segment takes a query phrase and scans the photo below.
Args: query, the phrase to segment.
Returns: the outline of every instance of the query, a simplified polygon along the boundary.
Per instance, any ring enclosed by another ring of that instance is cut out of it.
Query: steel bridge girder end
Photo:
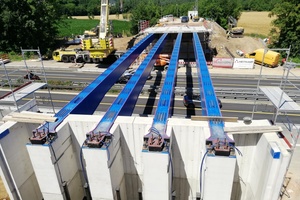
[[[29,138],[31,144],[37,144],[42,145],[46,143],[47,139],[47,135],[40,135],[38,136],[33,136]]]
[[[222,140],[223,139],[216,138],[218,139],[207,139],[206,142],[206,148],[208,152],[208,155],[213,156],[223,156],[234,157],[236,156],[234,146],[235,143],[231,141],[226,140],[226,138]]]
[[[168,138],[160,137],[162,136],[153,137],[153,135],[149,137],[148,134],[144,137],[143,150],[141,151],[146,152],[163,152],[167,152],[169,151],[170,143],[170,139]]]
[[[33,136],[29,138],[31,144],[38,144],[42,145],[48,142],[50,143],[57,137],[57,133],[55,132],[49,132],[45,131],[45,130],[44,128],[42,132],[40,129],[37,129],[33,131]]]
[[[84,143],[84,146],[86,146],[90,148],[108,148],[112,140],[112,136],[114,136],[110,133],[98,133],[96,134],[92,132],[90,132],[86,134],[86,139]]]

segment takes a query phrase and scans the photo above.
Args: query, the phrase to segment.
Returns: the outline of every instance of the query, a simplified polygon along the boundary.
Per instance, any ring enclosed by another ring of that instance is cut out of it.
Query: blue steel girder
[[[227,146],[231,143],[235,142],[230,138],[228,136],[224,131],[224,123],[222,119],[220,119],[221,113],[218,102],[207,66],[204,53],[197,33],[193,33],[193,42],[194,48],[198,74],[199,82],[200,93],[201,97],[202,115],[210,117],[209,120],[209,124],[211,136],[206,140],[211,142],[213,146],[217,141],[217,144],[222,146],[227,145]],[[215,115],[219,119],[213,118]]]
[[[152,69],[154,64],[166,41],[168,33],[164,33],[159,39],[138,68],[118,96],[102,118],[94,130],[90,132],[90,135],[96,136],[102,133],[107,134],[112,126],[114,122],[119,115],[126,116],[131,116],[133,112],[136,102],[141,91]],[[91,136],[89,139],[91,140]]]
[[[176,83],[176,79],[178,63],[180,48],[181,45],[182,33],[179,33],[177,36],[171,57],[170,62],[165,79],[157,106],[153,122],[148,134],[144,138],[146,146],[149,151],[161,151],[167,146],[169,142],[169,138],[166,133],[167,125],[167,121],[171,113],[171,107],[174,102],[174,88]]]
[[[56,134],[56,127],[70,114],[93,114],[96,109],[103,98],[108,91],[116,82],[119,78],[130,65],[140,54],[154,39],[154,34],[149,34],[138,43],[129,50],[100,75],[84,89],[57,113],[54,116],[58,118],[56,122],[47,122],[43,124],[36,130],[34,130],[34,137],[36,136],[35,133],[48,135],[48,133],[52,134]]]

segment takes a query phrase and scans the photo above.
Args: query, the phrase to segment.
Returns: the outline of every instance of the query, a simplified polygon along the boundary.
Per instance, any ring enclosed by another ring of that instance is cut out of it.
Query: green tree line
[[[85,15],[91,16],[99,15],[100,9],[100,4],[101,0],[59,0],[57,1],[60,5],[60,14],[67,16],[80,16]],[[234,3],[238,3],[242,10],[261,11],[270,11],[275,7],[273,6],[281,0],[233,0]],[[110,8],[110,14],[117,14],[130,12],[133,8],[134,10],[136,6],[141,0],[109,0]],[[196,0],[158,0],[153,2],[164,10],[168,10],[170,5],[174,5],[181,8],[183,11],[188,6],[193,9],[196,4]],[[229,1],[224,0],[216,1],[198,0],[198,5],[204,6],[207,5],[211,6],[210,2],[215,5],[216,4],[224,6],[233,4]],[[174,13],[175,16],[178,13]]]
[[[300,15],[299,0],[198,0],[198,2],[194,0],[114,0],[110,0],[110,14],[131,13],[131,30],[132,34],[137,33],[139,20],[149,20],[151,25],[156,24],[159,18],[165,15],[170,14],[177,16],[187,15],[188,10],[198,10],[199,16],[212,19],[225,28],[228,22],[228,16],[232,16],[237,19],[240,17],[242,11],[247,10],[262,11],[260,10],[269,11],[271,16],[278,16],[274,22],[275,29],[270,34],[274,42],[272,47],[286,47],[292,44],[292,52],[291,56],[299,56],[300,48],[300,43],[299,39],[300,31]],[[0,6],[0,52],[11,52],[9,51],[19,52],[21,48],[35,48],[40,47],[42,52],[49,51],[53,48],[54,42],[58,35],[58,27],[61,26],[62,19],[76,15],[87,15],[91,17],[100,14],[100,6],[101,0],[49,0],[45,1],[41,0],[2,0]]]

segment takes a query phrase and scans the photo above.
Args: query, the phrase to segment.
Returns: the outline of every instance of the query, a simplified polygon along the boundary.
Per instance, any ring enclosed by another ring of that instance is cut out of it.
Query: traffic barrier
[[[113,47],[113,40],[110,36],[109,41],[109,46],[112,47]]]
[[[231,58],[213,58],[212,66],[218,68],[232,68],[233,66],[233,59]]]

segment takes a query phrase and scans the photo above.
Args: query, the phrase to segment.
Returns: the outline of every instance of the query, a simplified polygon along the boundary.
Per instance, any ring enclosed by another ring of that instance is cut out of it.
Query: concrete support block
[[[220,156],[216,156],[214,157],[208,156],[206,160],[205,166],[203,166],[203,174],[204,178],[202,181],[203,191],[202,195],[203,199],[215,199],[230,200],[231,198],[232,189],[236,163],[236,158],[232,158]]]
[[[270,158],[271,158],[269,163],[268,172],[266,175],[266,186],[263,193],[262,198],[267,200],[270,199],[270,200],[273,199],[272,196],[274,192],[274,188],[276,181],[276,180],[278,177],[278,175],[280,167],[280,151],[276,143],[275,142],[271,142],[268,146],[270,151],[270,155],[269,153]]]
[[[69,126],[64,124],[61,124],[57,131],[57,138],[50,144],[38,145],[34,145],[28,144],[27,146],[28,152],[30,149],[30,158],[33,164],[36,175],[39,183],[41,183],[44,187],[42,192],[44,199],[58,198],[79,200],[84,197],[83,182],[81,179],[78,161],[76,158],[77,153],[74,147],[77,145],[72,143],[73,141],[70,136],[71,136],[71,132]],[[56,188],[49,190],[49,182],[46,178],[50,173],[55,180],[50,180],[57,183],[52,185]],[[47,169],[43,167],[47,164]],[[50,170],[45,172],[44,169]]]
[[[171,188],[170,179],[171,181],[172,172],[170,166],[168,165],[169,161],[169,154],[167,153],[155,152],[143,152],[142,156],[143,166],[144,164],[143,177],[143,200],[163,199],[168,200],[166,199],[170,199]]]
[[[117,199],[121,198],[123,200],[127,200],[126,192],[125,177],[124,172],[122,152],[121,145],[120,130],[117,126],[113,126],[110,131],[113,133],[113,139],[108,147],[102,146],[102,148],[91,148],[85,147],[82,149],[86,172],[89,184],[90,192],[93,200],[96,199],[106,200],[113,199]]]
[[[91,196],[93,200],[109,200],[114,199],[114,197],[112,187],[112,183],[110,173],[107,162],[108,160],[108,154],[106,149],[92,148],[83,148],[83,155],[85,160],[86,166],[86,171],[89,183],[90,190]]]
[[[32,134],[27,130],[30,130],[31,124],[18,123],[14,122],[5,122],[0,128],[0,174],[9,196],[12,199],[28,199],[37,200],[43,198],[31,163],[30,158],[25,145],[28,141],[28,137]]]
[[[43,198],[46,200],[64,200],[64,196],[61,189],[60,183],[61,181],[57,175],[56,169],[57,165],[55,166],[51,158],[53,157],[51,151],[50,146],[44,145],[33,145],[29,144],[26,146],[28,152],[39,184],[42,194]]]

